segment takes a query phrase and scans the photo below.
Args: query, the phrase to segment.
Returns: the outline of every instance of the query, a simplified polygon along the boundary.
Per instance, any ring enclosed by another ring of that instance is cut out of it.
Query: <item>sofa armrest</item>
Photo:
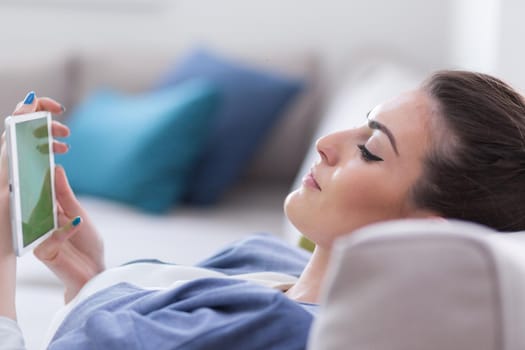
[[[496,233],[482,226],[459,222],[443,222],[423,220],[414,220],[386,223],[370,226],[341,239],[337,243],[323,293],[320,314],[313,327],[308,349],[412,350],[473,349],[482,350],[525,349],[525,337],[518,331],[525,321],[525,245],[505,235]]]

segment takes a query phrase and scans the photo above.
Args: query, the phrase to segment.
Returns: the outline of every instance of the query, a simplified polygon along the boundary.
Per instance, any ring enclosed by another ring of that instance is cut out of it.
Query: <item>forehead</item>
[[[430,98],[425,92],[418,90],[413,90],[400,94],[400,95],[377,106],[370,112],[369,117],[371,119],[375,119],[381,122],[391,121],[396,123],[407,121],[416,122],[418,121],[425,122],[430,112]]]
[[[401,155],[404,149],[409,149],[415,147],[423,147],[429,139],[429,124],[431,113],[431,99],[427,94],[420,90],[413,90],[404,93],[390,100],[375,107],[369,114],[369,119],[373,119],[385,125],[391,131],[397,142]]]

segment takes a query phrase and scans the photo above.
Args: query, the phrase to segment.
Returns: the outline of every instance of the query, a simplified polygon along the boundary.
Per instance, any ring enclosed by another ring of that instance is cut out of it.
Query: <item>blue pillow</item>
[[[72,147],[66,155],[57,156],[57,162],[62,164],[67,172],[70,183],[76,192],[104,197],[126,203],[153,213],[160,213],[165,211],[184,196],[192,169],[200,155],[218,104],[218,93],[215,87],[208,82],[193,80],[175,87],[136,96],[128,96],[109,90],[101,90],[93,94],[73,112],[69,124],[71,135],[67,141]]]
[[[214,204],[221,196],[240,176],[268,132],[282,114],[283,110],[302,88],[302,81],[263,71],[218,57],[200,48],[190,54],[161,80],[158,86],[162,88],[175,85],[188,79],[203,78],[216,84],[221,94],[222,100],[201,160],[195,170],[187,198],[191,204]]]

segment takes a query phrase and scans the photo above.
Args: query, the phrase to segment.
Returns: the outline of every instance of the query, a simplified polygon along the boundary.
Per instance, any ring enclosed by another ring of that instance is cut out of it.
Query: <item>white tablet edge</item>
[[[55,168],[53,148],[53,140],[51,126],[51,112],[36,112],[27,114],[7,117],[5,121],[6,137],[6,143],[9,167],[10,206],[11,210],[11,223],[13,242],[13,247],[17,255],[21,256],[35,247],[50,236],[58,228],[57,219],[57,209],[55,191]],[[48,138],[51,184],[53,208],[53,225],[52,229],[25,247],[23,245],[23,237],[20,202],[20,195],[18,179],[18,162],[16,148],[16,136],[15,127],[17,123],[23,122],[44,117],[47,118],[48,132]]]

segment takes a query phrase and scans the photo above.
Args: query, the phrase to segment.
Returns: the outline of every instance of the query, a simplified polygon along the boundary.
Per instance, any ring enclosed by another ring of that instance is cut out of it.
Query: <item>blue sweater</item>
[[[77,306],[66,318],[56,333],[50,345],[50,349],[228,349],[304,349],[312,319],[317,309],[317,305],[297,303],[286,297],[282,292],[241,280],[214,278],[202,278],[187,283],[179,287],[160,291],[144,290],[130,284],[122,283],[98,292]],[[231,275],[251,272],[274,271],[299,276],[310,255],[269,235],[256,235],[232,245],[198,265]]]

